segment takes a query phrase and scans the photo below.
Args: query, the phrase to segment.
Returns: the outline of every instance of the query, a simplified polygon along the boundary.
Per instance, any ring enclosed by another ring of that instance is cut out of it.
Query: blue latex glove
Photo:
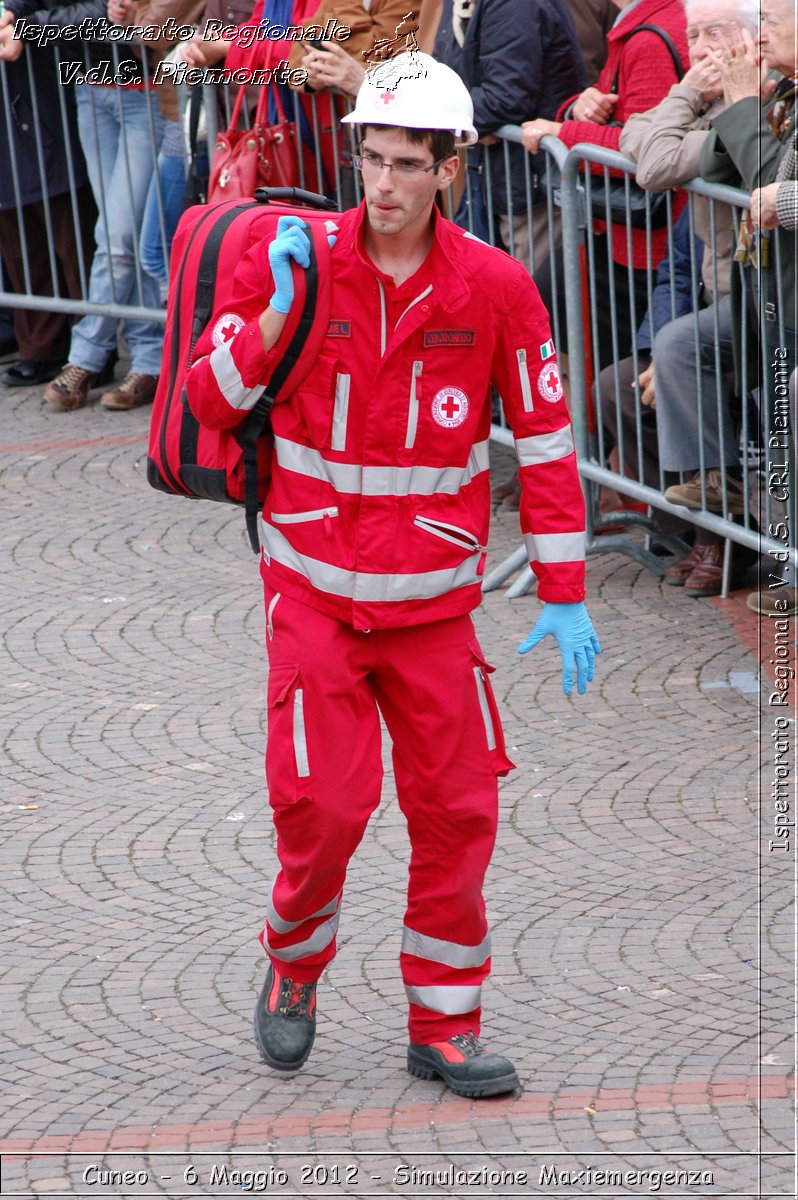
[[[272,308],[283,314],[287,314],[290,310],[294,297],[294,285],[291,269],[291,260],[296,261],[305,270],[310,264],[310,244],[303,220],[296,216],[289,215],[278,218],[277,235],[268,248],[268,258],[275,286],[275,291],[269,303]]]
[[[602,651],[584,602],[571,603],[546,603],[541,614],[532,630],[518,647],[519,653],[526,653],[546,636],[552,633],[558,644],[562,659],[562,684],[564,693],[569,696],[573,689],[575,661],[578,694],[586,693],[588,681],[593,681],[595,668],[595,655]]]

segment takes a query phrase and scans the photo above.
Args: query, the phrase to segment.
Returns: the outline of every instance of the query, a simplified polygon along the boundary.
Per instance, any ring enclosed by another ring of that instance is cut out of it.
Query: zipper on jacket
[[[475,553],[483,549],[475,536],[468,531],[454,525],[418,514],[414,519],[414,525],[425,531],[450,542],[464,549]]]
[[[416,360],[412,365],[408,417],[405,448],[413,448],[417,431],[419,404],[417,392],[418,388],[418,381],[423,369],[423,362]]]
[[[381,323],[380,328],[381,332],[380,337],[380,354],[383,358],[386,352],[387,340],[387,318],[386,301],[384,287],[380,279],[377,279],[377,283],[380,297],[380,315]]]
[[[331,518],[338,517],[339,511],[337,506],[297,513],[284,514],[271,512],[271,521],[276,525],[285,524],[296,524],[319,520],[323,521],[325,533],[328,537],[332,536],[332,523]]]
[[[517,350],[517,357],[520,381],[523,400],[524,410],[530,412],[534,410],[534,406],[531,386],[529,376],[526,349],[522,348]]]
[[[270,602],[267,611],[267,631],[269,639],[272,640],[274,635],[273,620],[273,616],[277,603],[281,597],[281,593],[275,593]]]
[[[307,741],[304,713],[303,694],[303,688],[297,688],[294,695],[293,710],[293,735],[295,758],[298,778],[307,778],[310,774]]]
[[[351,375],[347,373],[338,373],[336,379],[335,394],[331,440],[331,449],[342,452],[346,447],[348,415]]]
[[[487,685],[481,666],[475,666],[473,670],[477,689],[478,700],[484,723],[488,747],[492,751],[496,749],[496,736],[487,694]]]

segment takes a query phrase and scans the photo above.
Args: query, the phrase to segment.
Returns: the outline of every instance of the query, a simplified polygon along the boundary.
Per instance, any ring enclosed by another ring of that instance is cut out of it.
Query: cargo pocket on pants
[[[271,806],[290,803],[301,795],[306,795],[310,776],[310,767],[305,716],[305,696],[299,666],[276,666],[269,670],[267,690],[268,722],[266,760]]]
[[[486,740],[494,771],[497,776],[506,776],[516,765],[507,757],[504,735],[497,705],[489,677],[495,671],[494,667],[488,664],[477,643],[473,643],[469,648],[473,659],[473,676],[480,710],[483,720]]]

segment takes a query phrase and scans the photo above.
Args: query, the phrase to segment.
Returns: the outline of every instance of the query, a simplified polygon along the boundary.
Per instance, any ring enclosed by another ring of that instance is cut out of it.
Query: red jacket
[[[686,19],[682,0],[643,0],[611,29],[607,36],[608,56],[596,86],[603,93],[616,92],[619,96],[613,114],[615,124],[599,125],[591,122],[562,119],[576,97],[572,97],[561,106],[556,119],[564,121],[558,137],[570,148],[584,141],[618,151],[623,122],[633,114],[647,111],[659,103],[677,80],[671,56],[662,38],[647,30],[630,37],[634,29],[643,24],[657,25],[671,37],[686,72],[689,62],[686,34]],[[633,267],[643,268],[647,266],[645,229],[631,229]],[[656,265],[664,255],[667,245],[667,229],[652,232],[652,264]],[[619,236],[616,230],[613,240],[614,260],[624,265],[628,264],[627,245],[625,231]],[[673,208],[674,221],[684,206],[685,198],[683,194]],[[617,72],[618,86],[612,87]]]
[[[490,519],[489,445],[492,383],[500,393],[515,437],[522,485],[521,525],[542,601],[576,602],[584,598],[584,508],[570,424],[550,339],[549,319],[529,275],[519,263],[436,215],[433,247],[409,288],[421,287],[400,313],[387,283],[362,250],[363,205],[335,218],[339,231],[333,251],[332,317],[323,350],[303,384],[271,413],[276,445],[272,479],[262,515],[263,570],[273,588],[359,628],[398,627],[461,615],[479,605]],[[276,352],[263,353],[257,319],[271,292],[266,246],[260,243],[239,265],[240,301],[232,305],[244,324],[229,342],[214,343],[210,326],[197,343],[198,358],[187,377],[188,400],[197,418],[208,426],[233,427],[263,392]]]

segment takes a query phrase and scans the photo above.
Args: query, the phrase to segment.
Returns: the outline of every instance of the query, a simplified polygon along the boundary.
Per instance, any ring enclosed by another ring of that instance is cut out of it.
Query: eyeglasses
[[[449,155],[439,159],[425,167],[411,161],[405,160],[391,163],[372,153],[361,154],[352,154],[352,161],[355,168],[362,172],[366,171],[379,175],[386,167],[400,178],[409,179],[434,170],[444,162]]]

